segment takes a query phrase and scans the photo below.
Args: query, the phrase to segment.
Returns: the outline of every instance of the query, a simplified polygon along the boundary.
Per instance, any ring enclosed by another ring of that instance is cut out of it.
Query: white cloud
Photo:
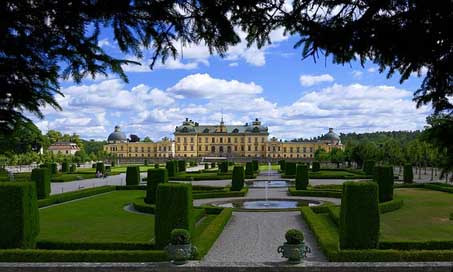
[[[378,71],[377,67],[371,67],[367,69],[367,72],[372,73],[374,73]]]
[[[112,46],[108,39],[106,38],[104,39],[102,39],[98,41],[98,46],[101,47],[110,47]]]
[[[327,74],[323,74],[321,75],[301,75],[299,79],[302,86],[311,86],[325,82],[333,82],[334,80],[334,79],[331,75]]]
[[[240,65],[236,62],[233,62],[228,65],[231,67],[236,67]]]
[[[358,70],[354,70],[353,72],[352,70],[352,76],[357,79],[361,78],[363,74],[363,72]]]
[[[191,74],[193,75],[186,76],[173,86],[166,91],[176,94],[181,95],[186,98],[201,98],[210,99],[220,97],[226,97],[233,98],[233,96],[246,96],[258,94],[262,92],[262,87],[253,82],[245,83],[235,80],[228,80],[213,78],[208,74]]]

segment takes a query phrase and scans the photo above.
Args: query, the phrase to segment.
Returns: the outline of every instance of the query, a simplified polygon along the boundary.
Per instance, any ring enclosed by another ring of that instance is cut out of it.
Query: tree
[[[153,142],[150,137],[146,136],[143,140],[143,142]]]
[[[320,162],[324,161],[328,161],[329,159],[329,153],[328,153],[322,148],[318,148],[315,152],[314,157],[316,161],[320,161]]]
[[[331,161],[332,162],[337,164],[337,168],[339,168],[340,163],[343,163],[345,160],[345,154],[343,150],[338,148],[334,148],[329,152],[329,156]]]
[[[140,138],[136,135],[135,134],[131,134],[130,137],[130,142],[139,142],[140,140]]]

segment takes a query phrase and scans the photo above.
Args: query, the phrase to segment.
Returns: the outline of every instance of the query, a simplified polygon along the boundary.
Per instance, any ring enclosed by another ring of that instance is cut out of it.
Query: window
[[[132,148],[130,146],[129,148],[129,152],[132,152]]]
[[[238,141],[236,137],[234,139],[234,143],[238,143]]]
[[[231,139],[232,138],[228,137],[228,143],[231,143]]]
[[[234,133],[238,133],[240,131],[236,128],[231,132]]]
[[[262,137],[262,141],[260,141],[264,143],[265,141],[265,139],[266,138]]]
[[[198,143],[201,143],[202,142],[202,138],[198,138]]]
[[[248,145],[248,151],[251,151],[251,147],[252,146]]]
[[[234,151],[237,151],[237,146],[234,146]]]
[[[212,137],[212,143],[215,143],[215,137]]]
[[[303,147],[303,152],[306,153],[306,147]]]
[[[176,140],[179,144],[180,141],[180,137],[176,137]]]
[[[286,147],[284,147],[283,150],[283,152],[287,153],[286,152]]]
[[[258,146],[255,146],[255,151],[258,151]]]
[[[209,133],[209,129],[207,128],[206,127],[203,131],[203,133]]]
[[[293,147],[290,147],[290,153],[294,152],[293,151]]]
[[[185,143],[187,143],[187,138],[185,136],[183,139],[184,144]]]
[[[310,147],[310,152],[313,152],[313,147]],[[311,157],[311,156],[310,155],[310,157]]]
[[[205,146],[205,151],[208,151],[208,146]]]
[[[215,153],[215,146],[212,146],[211,148],[211,152],[214,153]]]
[[[208,137],[205,137],[205,143],[208,143]]]
[[[219,152],[222,153],[223,153],[224,149],[223,150],[223,146],[220,146],[219,148]]]
[[[120,146],[120,150],[123,151],[123,146]]]
[[[187,151],[187,146],[184,146],[184,151]]]
[[[194,143],[194,138],[192,136],[190,139],[191,144],[192,143]]]
[[[256,137],[254,139],[256,144],[257,142],[258,144],[258,138]]]
[[[300,151],[300,147],[297,147],[297,153],[301,152]]]
[[[180,151],[180,146],[178,144],[177,149],[177,151]],[[159,149],[159,151],[160,151],[160,150]]]
[[[199,151],[202,151],[202,147],[200,145],[199,147]]]
[[[144,152],[144,147],[141,147],[141,152]]]
[[[147,150],[149,153],[151,151],[151,147],[148,147]]]
[[[190,147],[191,151],[194,151],[194,146],[192,144]]]
[[[245,149],[244,145],[241,146],[241,151],[244,151]]]
[[[222,142],[223,144],[223,138],[221,137],[219,139],[221,144]]]
[[[138,147],[135,147],[135,152],[138,152]]]

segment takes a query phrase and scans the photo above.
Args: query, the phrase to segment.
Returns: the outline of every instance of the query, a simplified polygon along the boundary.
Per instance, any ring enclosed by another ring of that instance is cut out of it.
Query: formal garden
[[[29,173],[18,175],[16,181],[0,181],[0,230],[3,234],[0,240],[0,262],[157,262],[173,260],[176,265],[187,260],[202,260],[221,236],[225,226],[230,227],[229,219],[240,211],[264,214],[268,211],[299,211],[299,220],[305,221],[316,240],[306,247],[302,230],[288,230],[286,240],[281,236],[283,246],[278,250],[292,263],[297,263],[312,250],[317,250],[330,262],[434,261],[453,261],[453,186],[443,183],[415,183],[412,165],[405,165],[402,180],[395,175],[393,167],[366,161],[362,169],[342,168],[322,168],[319,162],[306,163],[281,160],[275,164],[261,164],[257,161],[242,163],[227,162],[203,163],[193,172],[186,170],[197,165],[184,160],[170,160],[165,163],[134,166],[115,166],[98,162],[90,168],[74,169],[73,165],[62,165],[58,170],[55,164],[45,164]],[[125,184],[120,186],[103,186],[50,195],[50,185],[56,178],[75,173],[93,174],[98,172],[114,174],[125,173]],[[282,199],[267,199],[272,188],[258,189],[249,184],[264,180],[271,185],[271,179],[287,180]],[[262,202],[260,209],[224,205],[225,200]],[[274,209],[269,203],[297,199],[296,207]],[[336,184],[316,184],[311,182],[332,178],[342,183]],[[266,194],[259,199],[247,197],[252,191]],[[294,258],[292,246],[301,249],[299,258]],[[230,180],[227,186],[219,185],[217,180]],[[209,185],[198,184],[197,181],[210,181]]]

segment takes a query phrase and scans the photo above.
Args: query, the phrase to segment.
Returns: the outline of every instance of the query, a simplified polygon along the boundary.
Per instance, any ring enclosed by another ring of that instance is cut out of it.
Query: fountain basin
[[[307,206],[317,206],[322,204],[322,202],[313,200],[301,199],[267,199],[269,200],[261,199],[239,199],[237,200],[211,203],[211,205],[220,207],[233,208],[239,211],[258,211],[262,210],[266,211],[291,210],[297,210],[302,207]]]
[[[290,181],[284,180],[254,180],[252,181],[248,181],[247,184],[249,188],[266,188],[266,182],[267,184],[267,188],[285,188],[289,187],[290,183]]]

